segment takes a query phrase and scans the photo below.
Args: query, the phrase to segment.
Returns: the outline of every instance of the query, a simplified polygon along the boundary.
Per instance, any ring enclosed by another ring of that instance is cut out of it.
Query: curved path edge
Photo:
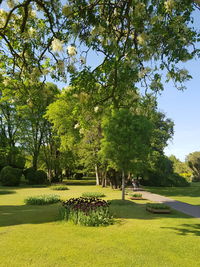
[[[171,207],[171,208],[196,218],[200,218],[200,206],[193,205],[183,202],[178,201],[167,197],[156,194],[151,193],[147,191],[139,191],[136,193],[140,193],[144,196],[142,197],[151,201],[160,202],[165,204]]]

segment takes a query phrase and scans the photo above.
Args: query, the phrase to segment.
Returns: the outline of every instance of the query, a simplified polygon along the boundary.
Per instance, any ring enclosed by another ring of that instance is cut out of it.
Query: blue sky
[[[174,131],[175,129],[174,137],[165,150],[167,155],[173,154],[179,158],[179,159],[184,160],[186,155],[192,152],[196,151],[200,151],[200,122],[199,118],[200,112],[200,69],[199,67],[200,63],[200,59],[194,60],[184,64],[184,67],[188,69],[190,73],[193,77],[190,81],[186,83],[187,90],[183,91],[179,91],[170,84],[165,84],[165,90],[162,94],[158,99],[159,105],[159,109],[165,112],[167,116],[173,120],[175,124]]]

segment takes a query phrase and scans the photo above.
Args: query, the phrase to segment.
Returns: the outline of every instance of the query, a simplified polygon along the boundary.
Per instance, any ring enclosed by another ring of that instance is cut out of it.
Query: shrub
[[[190,184],[187,180],[187,179],[183,177],[176,173],[172,174],[174,175],[169,176],[168,180],[172,187],[173,186],[182,187],[186,187],[190,185]]]
[[[52,204],[56,203],[60,201],[60,196],[56,195],[40,195],[36,196],[32,196],[28,197],[24,200],[25,204],[30,205],[45,205]]]
[[[49,188],[52,190],[69,190],[69,188],[65,185],[54,185]]]
[[[7,186],[18,186],[20,184],[20,180],[22,175],[22,170],[18,169],[19,168],[14,168],[10,166],[7,166],[3,168],[0,173],[0,180],[2,184],[2,185]]]
[[[71,220],[74,224],[78,224],[88,226],[93,226],[108,225],[113,223],[113,220],[111,216],[109,211],[109,207],[110,203],[104,200],[103,200],[96,198],[87,198],[82,197],[78,198],[72,198],[66,201],[61,202],[63,206],[62,213],[62,218],[67,220]]]
[[[25,179],[29,181],[30,180],[32,180],[32,176],[33,177],[35,173],[35,169],[32,167],[25,169],[23,173],[25,177]]]
[[[105,197],[105,194],[100,192],[86,192],[82,194],[82,197],[89,197],[96,198]]]
[[[147,202],[146,207],[154,209],[165,209],[169,210],[170,208],[170,207],[162,203],[148,203]]]
[[[136,194],[130,194],[130,198],[131,197],[141,198],[142,196],[142,194],[138,193],[134,193]]]
[[[24,171],[24,173],[25,177],[29,184],[34,185],[41,184],[45,184],[47,181],[47,174],[42,170],[36,170],[32,167],[29,168]]]

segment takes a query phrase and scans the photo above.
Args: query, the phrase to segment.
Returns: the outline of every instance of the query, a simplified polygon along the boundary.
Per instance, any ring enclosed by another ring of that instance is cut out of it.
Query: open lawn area
[[[143,266],[153,267],[172,266],[178,266],[191,267],[200,266],[199,252],[200,250],[200,221],[175,211],[170,214],[154,214],[148,213],[145,209],[145,205],[146,201],[131,201],[127,199],[123,204],[120,200],[121,192],[95,186],[68,186],[70,190],[64,191],[53,191],[46,187],[37,188],[23,187],[16,188],[0,187],[0,266],[21,266],[19,267],[28,266],[48,267],[59,266],[118,266],[122,267]],[[45,194],[55,194],[67,198],[80,196],[84,192],[102,192],[107,196],[103,199],[107,199],[112,200],[111,209],[116,219],[114,224],[106,227],[86,227],[74,225],[72,223],[59,220],[59,204],[43,206],[29,206],[24,204],[24,197]],[[186,191],[191,188],[185,188]]]
[[[148,191],[168,197],[176,200],[184,202],[189,204],[196,205],[200,205],[200,183],[192,183],[190,187],[148,187]]]

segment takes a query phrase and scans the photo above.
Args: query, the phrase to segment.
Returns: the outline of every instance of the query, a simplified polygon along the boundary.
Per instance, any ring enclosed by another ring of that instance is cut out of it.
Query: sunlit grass
[[[59,220],[59,203],[46,206],[31,206],[23,204],[25,197],[44,194],[51,194],[52,190],[48,187],[44,188],[0,188],[0,190],[16,191],[12,194],[5,194],[0,196],[0,242],[1,246],[0,253],[0,266],[38,266],[43,267],[50,266],[92,266],[111,266],[115,267],[150,266],[160,267],[165,266],[191,266],[195,267],[200,265],[199,255],[200,247],[199,237],[200,235],[200,224],[199,220],[180,213],[175,211],[170,214],[159,215],[148,213],[145,209],[147,201],[141,200],[133,202],[129,200],[121,201],[121,191],[93,186],[68,186],[70,190],[56,192],[61,198],[65,199],[81,196],[83,192],[102,192],[107,196],[103,199],[111,199],[111,210],[115,217],[115,224],[107,227],[86,227],[74,225],[72,223]]]

